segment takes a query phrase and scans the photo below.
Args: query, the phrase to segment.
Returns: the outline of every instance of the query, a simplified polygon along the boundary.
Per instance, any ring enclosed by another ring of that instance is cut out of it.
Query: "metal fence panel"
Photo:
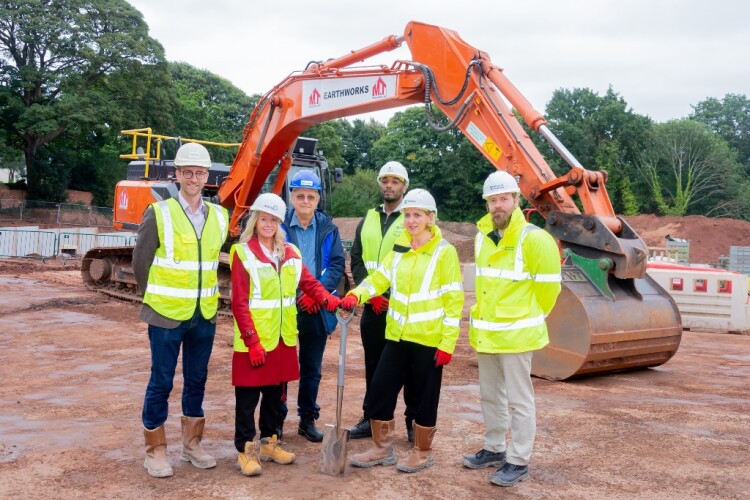
[[[68,232],[61,232],[59,240],[59,252],[72,256],[82,256],[92,248],[97,247],[117,247],[128,246],[129,235],[103,234],[88,233]]]
[[[44,258],[57,256],[58,251],[57,249],[58,245],[57,234],[53,231],[38,231],[7,229],[2,229],[0,232],[0,256],[17,257],[25,257]]]

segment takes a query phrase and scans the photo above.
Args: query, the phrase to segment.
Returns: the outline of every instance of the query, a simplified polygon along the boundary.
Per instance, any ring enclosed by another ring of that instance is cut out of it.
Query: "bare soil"
[[[234,397],[230,381],[232,324],[223,317],[219,322],[204,403],[207,419],[205,447],[219,459],[215,470],[199,470],[179,460],[181,379],[178,368],[167,425],[168,455],[176,475],[166,479],[150,478],[142,467],[144,451],[140,412],[150,364],[146,325],[138,320],[138,305],[114,301],[84,289],[76,269],[58,264],[0,259],[0,406],[0,498],[238,498],[485,498],[504,495],[514,498],[595,499],[748,498],[750,490],[750,402],[747,396],[747,381],[750,376],[750,337],[687,332],[675,357],[658,368],[562,382],[534,380],[538,411],[538,430],[530,480],[507,490],[489,484],[490,470],[468,470],[459,465],[461,454],[477,451],[482,445],[482,424],[475,357],[467,342],[465,324],[453,360],[444,373],[433,467],[409,476],[390,467],[348,470],[343,477],[333,478],[319,473],[320,447],[296,435],[296,383],[290,386],[290,414],[286,428],[286,447],[299,455],[294,465],[265,464],[259,477],[245,478],[234,467],[236,456],[233,444]],[[364,384],[363,354],[356,320],[349,328],[343,422],[354,425],[360,415]],[[335,422],[336,368],[339,335],[337,331],[327,347],[319,401],[322,408],[319,425]],[[402,421],[398,416],[396,448],[400,455],[407,451],[407,443]],[[349,455],[366,448],[368,441],[351,441]],[[474,300],[467,293],[467,308]]]

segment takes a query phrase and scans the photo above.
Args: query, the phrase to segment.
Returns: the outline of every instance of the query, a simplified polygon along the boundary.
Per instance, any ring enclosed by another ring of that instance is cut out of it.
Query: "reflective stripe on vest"
[[[435,290],[429,290],[432,282],[441,251],[449,244],[446,240],[440,240],[426,268],[419,291],[407,295],[399,291],[396,276],[398,265],[403,257],[403,253],[398,253],[394,256],[390,272],[385,273],[391,277],[391,291],[390,300],[408,307],[409,304],[439,299],[445,293],[449,291],[463,291],[462,283],[449,283]],[[419,313],[411,313],[408,318],[409,323],[417,323],[435,320],[444,316],[442,305],[434,309]],[[402,326],[406,324],[407,318],[393,307],[389,307],[388,315]],[[449,326],[458,326],[459,320],[444,318],[443,323]],[[381,265],[382,271],[386,271]]]
[[[514,270],[509,270],[499,269],[477,266],[475,271],[476,277],[484,277],[505,279],[517,282],[518,281],[532,280],[538,282],[561,282],[561,274],[541,274],[533,275],[523,271],[524,267],[524,261],[522,247],[522,243],[528,233],[533,230],[539,230],[541,229],[533,225],[527,225],[523,229],[517,245],[514,261]],[[485,236],[478,232],[475,238],[475,262],[478,262]]]
[[[185,321],[193,315],[198,301],[202,316],[208,319],[214,316],[218,308],[219,291],[217,274],[220,249],[227,235],[228,217],[225,208],[206,202],[209,215],[199,240],[194,229],[178,200],[171,198],[152,205],[157,223],[157,230],[160,244],[155,253],[149,272],[149,277],[143,301],[161,315],[174,320]],[[175,241],[179,236],[181,244],[176,246]],[[196,260],[200,255],[203,260]]]
[[[246,244],[237,244],[232,247],[232,251],[237,253],[250,278],[249,296],[247,303],[252,316],[253,322],[263,348],[268,351],[275,350],[281,337],[287,346],[295,346],[297,342],[297,323],[296,290],[302,275],[302,261],[297,250],[297,257],[288,259],[282,264],[278,272],[273,264],[260,261],[248,248]],[[234,351],[246,352],[247,348],[244,344],[236,321],[234,321]]]

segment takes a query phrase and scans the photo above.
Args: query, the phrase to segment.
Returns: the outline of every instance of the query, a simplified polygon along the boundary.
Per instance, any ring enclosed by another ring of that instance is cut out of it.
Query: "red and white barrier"
[[[725,333],[750,333],[750,307],[748,303],[748,277],[738,273],[717,269],[662,263],[649,263],[647,273],[674,298],[680,312],[684,329],[704,330]]]

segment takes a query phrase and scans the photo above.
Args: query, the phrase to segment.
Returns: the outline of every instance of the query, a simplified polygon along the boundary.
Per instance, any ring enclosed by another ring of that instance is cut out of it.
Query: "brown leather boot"
[[[163,425],[151,430],[144,428],[144,433],[146,448],[146,458],[144,462],[144,467],[152,477],[168,477],[173,475],[173,471],[167,460],[166,453],[167,446],[165,430]]]
[[[184,461],[189,461],[196,467],[202,469],[212,468],[216,466],[216,459],[204,451],[201,444],[205,423],[205,417],[192,417],[182,416],[181,420],[182,428],[183,448],[180,458]]]
[[[401,461],[397,465],[397,469],[404,472],[417,472],[433,465],[434,461],[431,452],[433,438],[436,431],[436,427],[423,427],[415,423],[414,428],[415,444],[409,454]]]
[[[372,438],[374,446],[363,453],[353,455],[350,460],[351,465],[359,467],[371,467],[377,465],[394,465],[397,460],[393,446],[393,442],[395,427],[395,420],[385,421],[371,419]]]

